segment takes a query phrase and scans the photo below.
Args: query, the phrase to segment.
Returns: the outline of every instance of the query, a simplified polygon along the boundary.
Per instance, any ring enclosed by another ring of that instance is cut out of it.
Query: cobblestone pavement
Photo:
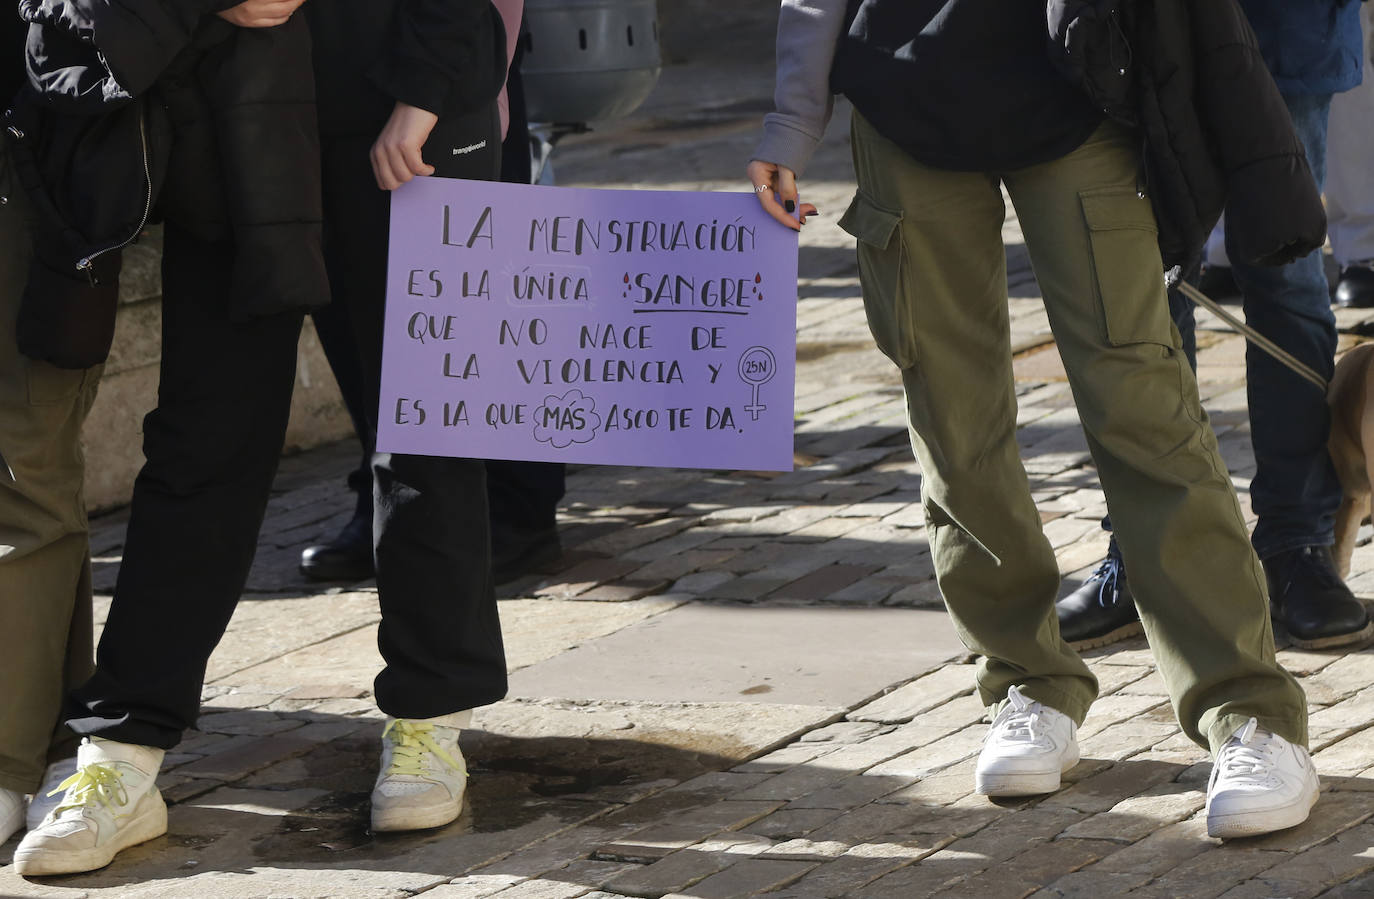
[[[567,556],[554,568],[507,586],[501,606],[513,674],[511,699],[480,711],[463,744],[472,766],[468,807],[459,822],[431,833],[371,836],[364,825],[381,724],[368,687],[377,668],[375,591],[369,583],[321,589],[302,581],[294,568],[302,546],[333,534],[350,515],[342,478],[357,456],[347,444],[285,459],[247,594],[209,669],[200,726],[169,757],[160,784],[171,805],[170,833],[93,874],[26,882],[0,866],[0,896],[399,897],[537,899],[588,897],[1101,897],[1374,897],[1374,658],[1368,651],[1298,652],[1279,633],[1281,661],[1300,677],[1312,705],[1312,747],[1325,791],[1309,823],[1287,832],[1224,844],[1206,837],[1201,812],[1209,766],[1205,753],[1181,738],[1147,648],[1139,639],[1090,654],[1103,691],[1081,732],[1083,759],[1057,794],[996,803],[972,794],[972,764],[984,731],[969,664],[938,604],[918,497],[920,473],[907,447],[898,377],[868,338],[849,241],[834,225],[850,194],[842,115],[802,187],[824,213],[804,234],[798,316],[797,469],[787,474],[589,467],[574,469],[560,525]],[[746,3],[707,63],[671,66],[647,113],[559,148],[560,182],[734,190],[768,92],[766,60],[750,63],[738,44],[767,33],[756,3]],[[1023,457],[1068,590],[1104,555],[1104,507],[1014,219],[1006,226]],[[1203,396],[1244,506],[1253,466],[1246,423],[1243,342],[1202,316],[1200,374]],[[108,592],[120,557],[124,515],[95,521],[96,583]],[[1351,581],[1358,594],[1374,595],[1374,552],[1367,527]],[[1357,314],[1340,313],[1346,331],[1361,330]]]

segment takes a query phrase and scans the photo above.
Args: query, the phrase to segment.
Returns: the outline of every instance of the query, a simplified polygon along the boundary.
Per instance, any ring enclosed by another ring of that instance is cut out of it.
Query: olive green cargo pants
[[[26,793],[37,790],[48,761],[74,752],[74,736],[59,726],[66,690],[82,683],[92,672],[92,605],[88,531],[83,495],[84,465],[80,441],[81,425],[94,399],[102,369],[64,370],[25,358],[17,350],[15,330],[20,297],[25,286],[31,244],[26,203],[0,137],[0,452],[13,470],[14,480],[0,470],[0,787]]]
[[[1264,577],[1168,310],[1152,207],[1138,183],[1139,157],[1132,135],[1106,123],[1078,149],[1052,162],[996,174],[936,170],[920,165],[855,113],[852,132],[858,194],[840,224],[857,238],[865,309],[878,347],[902,369],[913,446],[923,473],[922,495],[939,586],[963,642],[983,657],[976,677],[983,702],[995,708],[1012,685],[1081,722],[1097,692],[1096,678],[1060,637],[1054,605],[1060,583],[1056,559],[1043,533],[1018,451],[1002,228],[1005,211],[999,182],[1005,183],[1016,210],[1120,544],[1144,627],[1182,728],[1191,739],[1215,752],[1249,717],[1293,742],[1306,743],[1306,701],[1298,683],[1276,663]]]

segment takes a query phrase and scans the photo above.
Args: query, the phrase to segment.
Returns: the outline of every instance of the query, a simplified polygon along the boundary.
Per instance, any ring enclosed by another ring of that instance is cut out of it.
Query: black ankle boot
[[[365,510],[360,507],[334,540],[327,544],[307,547],[301,554],[300,571],[308,579],[320,581],[360,581],[374,576],[372,520],[371,503]]]
[[[1113,643],[1141,633],[1143,629],[1129,587],[1123,562],[1114,552],[1109,555],[1080,587],[1055,604],[1062,639],[1076,650],[1092,649]]]
[[[1337,572],[1328,547],[1308,546],[1277,554],[1263,560],[1269,586],[1271,615],[1282,623],[1299,648],[1319,649],[1359,642],[1369,637],[1374,630],[1363,603],[1352,594]]]

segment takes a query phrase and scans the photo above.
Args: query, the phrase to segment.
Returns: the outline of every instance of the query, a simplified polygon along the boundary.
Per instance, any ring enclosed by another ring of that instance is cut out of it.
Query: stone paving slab
[[[513,696],[574,696],[597,700],[705,701],[726,700],[816,706],[830,709],[849,708],[884,690],[890,684],[936,666],[963,651],[945,615],[932,611],[874,608],[754,607],[719,603],[692,603],[586,644],[516,673],[511,682]],[[619,677],[607,680],[603,664],[592,660],[614,658]],[[862,658],[860,670],[853,670],[855,657]]]

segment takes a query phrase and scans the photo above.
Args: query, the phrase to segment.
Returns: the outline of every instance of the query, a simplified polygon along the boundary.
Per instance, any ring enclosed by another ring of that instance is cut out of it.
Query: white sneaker
[[[26,818],[27,829],[31,831],[38,829],[45,817],[60,803],[63,790],[59,788],[60,783],[76,773],[77,761],[74,756],[50,764],[47,768],[41,785],[37,793],[30,797]]]
[[[471,711],[464,711],[430,719],[389,719],[383,734],[381,769],[371,797],[371,827],[373,831],[402,831],[438,827],[454,821],[459,816],[468,772],[458,744],[460,730],[470,724]]]
[[[1221,749],[1215,762],[1208,789],[1207,824],[1209,836],[1223,839],[1257,835],[1296,826],[1306,820],[1318,797],[1319,789],[1318,775],[1306,749],[1258,727],[1256,719],[1251,718]]]
[[[87,737],[78,748],[77,771],[58,786],[66,791],[60,803],[45,817],[38,828],[27,833],[14,854],[15,870],[24,877],[93,871],[110,863],[118,852],[166,833],[168,811],[154,783],[164,755],[162,749]]]
[[[24,794],[7,789],[0,788],[0,845],[5,842],[24,826],[25,812]]]
[[[990,796],[1023,796],[1049,793],[1059,789],[1062,774],[1075,766],[1080,761],[1075,722],[1065,714],[1024,697],[1015,685],[1008,689],[1007,703],[993,721],[978,759],[976,769],[976,793]]]

